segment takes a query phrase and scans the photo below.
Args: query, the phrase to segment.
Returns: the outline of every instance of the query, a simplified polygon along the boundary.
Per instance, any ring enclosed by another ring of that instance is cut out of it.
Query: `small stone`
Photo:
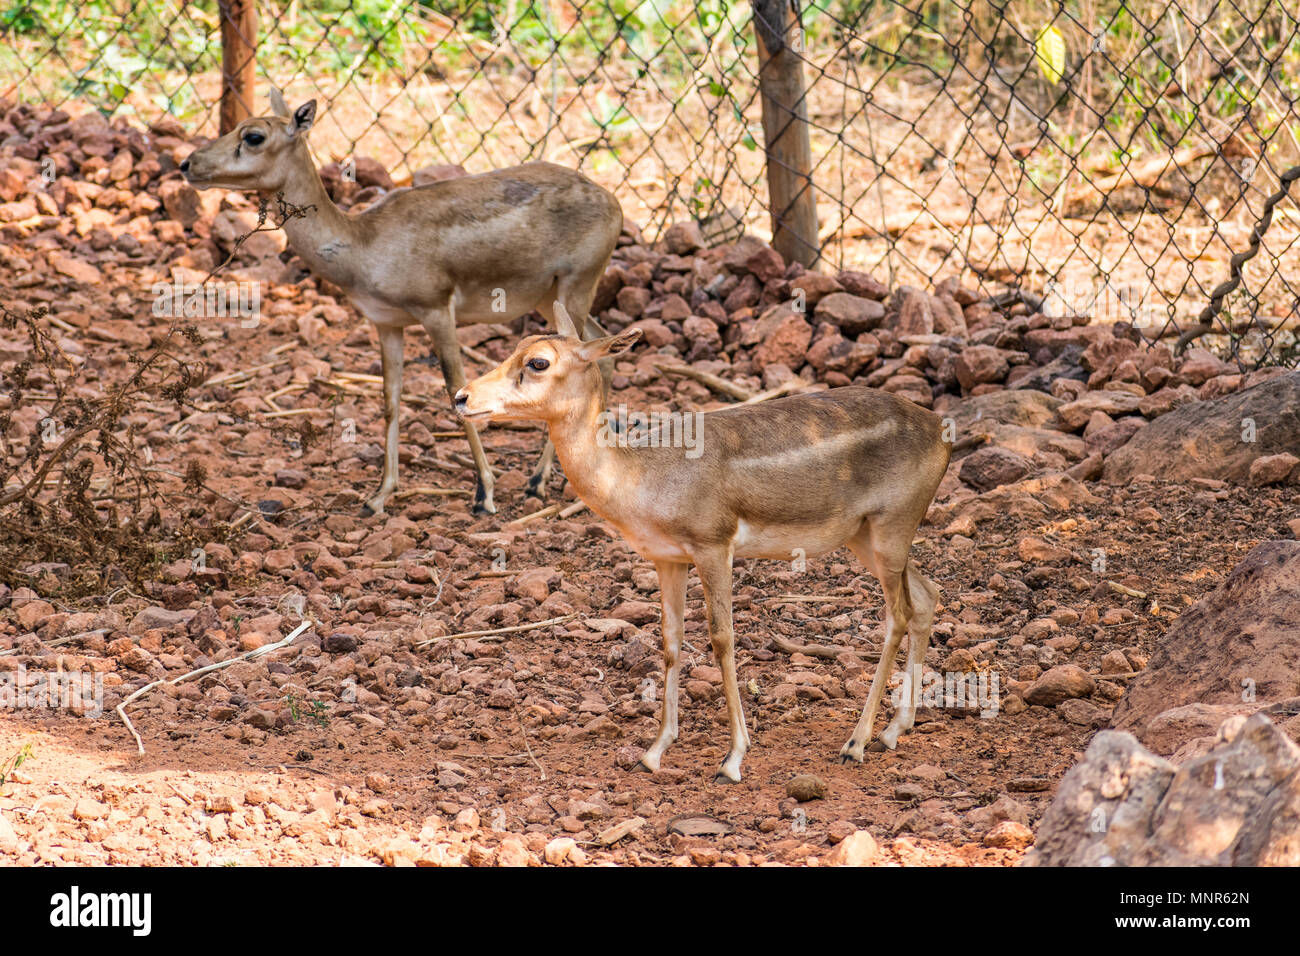
[[[73,817],[78,820],[91,821],[102,819],[108,815],[109,809],[107,805],[87,798],[83,798],[77,801],[73,809]]]
[[[858,830],[840,841],[823,860],[826,866],[869,866],[874,862],[878,854],[877,843],[867,830]]]
[[[1027,704],[1053,707],[1068,699],[1088,697],[1096,690],[1092,677],[1076,665],[1068,664],[1052,667],[1030,686],[1023,696]]]
[[[817,799],[825,798],[827,787],[825,781],[814,775],[799,775],[789,781],[786,788],[787,794],[800,802],[806,802]]]
[[[1010,820],[1006,820],[997,824],[984,835],[983,842],[986,847],[1020,850],[1032,845],[1034,839],[1033,832],[1024,824]]]

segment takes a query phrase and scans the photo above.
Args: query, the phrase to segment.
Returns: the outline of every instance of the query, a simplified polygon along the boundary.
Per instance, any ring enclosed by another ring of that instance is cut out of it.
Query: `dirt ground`
[[[484,439],[498,471],[498,515],[472,519],[465,497],[415,495],[393,503],[387,516],[359,517],[360,500],[377,481],[381,410],[376,392],[322,413],[321,419],[355,419],[358,442],[323,441],[306,451],[272,421],[226,422],[216,413],[154,446],[155,461],[179,473],[197,455],[211,476],[201,507],[258,502],[259,518],[232,550],[212,546],[202,586],[181,566],[164,567],[152,595],[126,590],[54,605],[43,627],[84,629],[121,626],[148,608],[126,649],[87,637],[57,651],[61,668],[107,670],[105,712],[99,719],[21,710],[0,715],[0,756],[30,744],[33,757],[11,776],[0,803],[18,838],[0,857],[10,863],[478,863],[521,861],[705,864],[814,863],[851,831],[868,829],[880,845],[879,863],[1013,865],[1024,847],[984,847],[981,837],[1001,819],[1033,824],[1109,709],[1096,706],[1070,724],[1056,709],[1006,706],[989,719],[929,707],[895,753],[869,753],[861,766],[834,760],[856,720],[873,668],[879,588],[846,551],[808,560],[805,569],[768,562],[739,562],[736,583],[740,670],[754,742],[737,787],[711,782],[726,749],[723,709],[694,576],[689,594],[681,735],[654,776],[629,769],[656,729],[660,675],[655,573],[589,512],[509,526],[529,510],[521,485],[542,440],[540,431],[489,428]],[[1097,675],[1103,655],[1119,648],[1139,665],[1170,620],[1209,589],[1258,541],[1282,534],[1283,492],[1138,483],[1122,488],[1033,479],[973,497],[949,473],[913,555],[944,592],[928,667],[997,673],[1005,696],[1047,665],[1070,661]],[[408,392],[433,401],[403,417],[403,488],[471,489],[464,439],[430,436],[455,430],[422,336],[408,336]],[[113,708],[131,689],[282,638],[304,606],[315,626],[294,645],[137,700],[128,710],[146,748],[143,756]],[[365,373],[378,364],[363,327],[340,322],[303,358]],[[202,346],[217,372],[260,364],[281,343],[274,324]],[[577,620],[491,639],[424,640],[444,635],[548,620],[577,612]],[[267,395],[290,381],[301,351],[290,348],[252,390]],[[630,362],[619,367],[614,401],[653,403]],[[849,647],[835,659],[789,654],[773,647],[773,638]],[[677,835],[668,825],[684,813],[722,822],[725,835]],[[786,787],[800,773],[821,778],[826,796],[799,804]],[[0,635],[0,668],[13,669],[19,628],[9,610]],[[610,827],[639,816],[646,823],[609,848],[596,842]],[[1123,676],[1098,679],[1102,704],[1122,694]],[[710,404],[685,384],[677,402]],[[162,417],[152,429],[174,435],[178,418]],[[508,340],[492,339],[482,349],[503,354]],[[1095,571],[1096,549],[1105,549],[1106,573]],[[555,476],[550,495],[563,498],[563,476]],[[304,391],[300,405],[320,404],[321,396]]]
[[[1175,616],[1217,584],[1258,541],[1288,534],[1294,490],[1135,480],[1122,488],[1075,481],[1062,470],[1090,449],[1080,437],[1049,434],[1028,478],[978,494],[950,469],[913,551],[916,562],[944,592],[927,667],[999,682],[996,714],[930,705],[895,752],[871,752],[860,766],[835,760],[857,719],[879,653],[880,591],[847,551],[797,562],[740,562],[735,594],[740,673],[753,742],[739,786],[712,783],[726,747],[719,674],[711,657],[697,580],[689,586],[681,735],[654,776],[632,769],[656,730],[661,682],[656,575],[601,521],[574,507],[558,470],[548,489],[551,512],[524,497],[524,483],[544,440],[539,427],[487,428],[483,440],[497,473],[495,516],[468,513],[475,472],[425,335],[407,335],[399,488],[382,517],[360,514],[379,479],[383,428],[375,334],[330,286],[301,275],[273,233],[255,233],[224,280],[261,283],[261,319],[201,318],[172,347],[202,370],[180,403],[161,386],[133,396],[109,427],[137,470],[153,481],[159,521],[141,520],[139,542],[109,541],[87,562],[85,530],[130,517],[132,483],[105,465],[112,442],[87,452],[88,478],[65,488],[69,466],[32,478],[44,508],[0,510],[0,678],[69,671],[102,677],[103,716],[24,708],[0,711],[0,863],[791,864],[824,860],[869,832],[878,864],[1015,864],[1055,788]],[[0,329],[5,496],[47,449],[44,433],[65,375],[89,405],[131,379],[172,322],[154,313],[158,283],[202,281],[256,214],[246,199],[181,189],[173,167],[186,148],[176,127],[154,133],[14,109],[9,115],[27,172],[1,177],[0,288],[7,317],[43,305],[42,327],[69,361],[43,365],[19,326]],[[1004,353],[1025,364],[1029,316],[999,317],[973,292],[965,307],[982,345],[973,351],[930,326],[905,345],[893,329],[804,337],[782,378],[766,379],[781,361],[750,361],[757,312],[792,295],[784,264],[755,251],[745,279],[724,277],[736,294],[685,302],[711,263],[630,246],[621,251],[619,300],[661,333],[679,318],[693,335],[670,332],[658,347],[755,392],[787,382],[819,343],[842,340],[800,387],[866,374],[947,414],[959,410],[957,379],[931,392],[958,357]],[[660,373],[664,352],[642,346],[616,366],[611,402],[637,410],[714,408],[721,404],[704,385]],[[1048,667],[1075,663],[1095,678],[1096,692],[1065,707],[1026,706],[1021,694]],[[471,375],[488,371],[533,324],[462,329]],[[1239,389],[1244,379],[1205,354],[1201,389]],[[305,619],[310,627],[292,643],[192,678],[192,672],[281,642]],[[1006,358],[968,394],[1000,390],[1009,374]],[[36,173],[45,152],[61,158],[53,184]],[[145,752],[114,708],[137,692],[127,710]],[[1039,333],[1075,336],[1070,317]],[[829,362],[862,360],[847,374]]]

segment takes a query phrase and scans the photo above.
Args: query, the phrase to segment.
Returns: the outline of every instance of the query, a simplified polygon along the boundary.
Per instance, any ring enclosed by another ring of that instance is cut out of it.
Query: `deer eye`
[[[255,130],[244,133],[242,138],[243,142],[250,146],[257,146],[263,143],[266,137],[262,132]]]
[[[545,370],[549,367],[550,363],[547,359],[541,358],[534,358],[527,363],[527,367],[532,370],[537,372],[541,372]]]

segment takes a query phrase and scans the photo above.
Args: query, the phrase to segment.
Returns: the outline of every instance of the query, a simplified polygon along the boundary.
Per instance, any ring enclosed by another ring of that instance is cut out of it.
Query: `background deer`
[[[539,420],[545,422],[567,478],[590,508],[617,527],[634,549],[657,566],[661,589],[665,684],[659,734],[640,762],[653,772],[677,734],[678,675],[688,566],[695,563],[704,591],[710,640],[721,670],[730,728],[730,748],[715,779],[737,783],[749,740],[737,682],[732,621],[732,561],[737,557],[789,560],[797,548],[812,556],[846,545],[880,581],[885,603],[885,643],[862,716],[840,756],[860,763],[904,632],[910,635],[906,675],[920,674],[939,592],[908,560],[912,541],[947,467],[950,453],[938,417],[910,401],[874,389],[848,387],[704,413],[690,456],[682,447],[634,447],[631,438],[611,441],[603,427],[601,375],[593,362],[628,350],[640,336],[639,328],[584,343],[560,302],[555,305],[560,334],[526,337],[507,361],[457,393],[455,406],[466,421]],[[913,723],[920,684],[907,682],[900,707],[878,739],[891,750]]]
[[[582,319],[589,338],[604,334],[588,313],[598,281],[605,269],[622,228],[622,212],[614,196],[575,171],[542,161],[391,193],[361,213],[346,214],[327,196],[305,137],[316,117],[314,99],[290,112],[278,90],[271,88],[272,115],[247,119],[231,132],[193,152],[179,167],[188,181],[198,188],[218,187],[256,191],[265,199],[281,194],[288,203],[311,210],[284,223],[289,245],[314,273],[343,288],[358,311],[376,326],[381,350],[387,445],[379,490],[366,504],[367,512],[382,513],[387,497],[397,488],[399,407],[403,366],[404,328],[418,323],[431,335],[450,397],[465,384],[456,325],[507,321],[534,309],[553,322],[552,302],[557,300]],[[478,474],[474,513],[495,512],[492,473],[473,423],[464,424]],[[528,493],[543,496],[554,455],[549,441],[528,484]]]

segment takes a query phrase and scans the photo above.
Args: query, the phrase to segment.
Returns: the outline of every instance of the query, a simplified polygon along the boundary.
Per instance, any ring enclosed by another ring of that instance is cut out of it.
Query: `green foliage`
[[[34,758],[32,744],[28,743],[22,747],[4,763],[0,763],[0,789],[6,784],[10,775],[25,762]]]

